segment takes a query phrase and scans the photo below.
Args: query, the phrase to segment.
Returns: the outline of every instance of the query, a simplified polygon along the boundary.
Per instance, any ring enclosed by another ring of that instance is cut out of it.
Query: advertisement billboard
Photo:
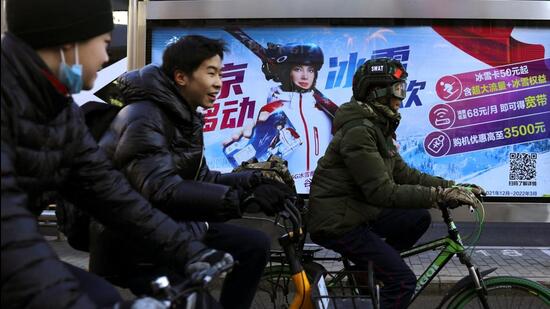
[[[317,162],[330,142],[332,135],[331,121],[338,106],[350,100],[353,75],[358,67],[368,59],[386,57],[399,59],[408,70],[407,94],[400,109],[402,117],[396,139],[401,155],[408,164],[424,172],[461,182],[476,183],[486,188],[491,197],[540,197],[550,194],[550,107],[548,103],[550,92],[550,28],[475,26],[343,26],[225,27],[152,27],[148,41],[150,62],[161,64],[163,48],[181,36],[198,34],[227,41],[229,50],[223,61],[223,85],[214,108],[202,112],[205,118],[205,155],[210,169],[228,172],[241,162],[254,156],[261,160],[272,154],[282,156],[288,163],[299,193],[307,194]],[[298,58],[312,70],[313,79],[293,77],[291,68],[283,69],[283,64],[290,58]],[[291,82],[298,86],[290,90],[285,84]]]

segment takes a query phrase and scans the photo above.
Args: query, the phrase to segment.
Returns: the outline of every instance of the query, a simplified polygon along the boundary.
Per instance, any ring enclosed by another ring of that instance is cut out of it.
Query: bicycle
[[[550,304],[550,290],[538,283],[527,279],[509,276],[487,277],[490,273],[494,272],[496,268],[480,271],[473,263],[468,252],[468,248],[473,252],[474,246],[467,248],[464,244],[461,236],[452,218],[448,207],[443,204],[440,208],[443,220],[448,228],[448,236],[418,245],[408,250],[401,252],[401,257],[406,258],[433,250],[439,250],[439,254],[418,278],[416,287],[413,296],[409,305],[413,303],[446,264],[456,255],[461,263],[467,268],[469,274],[456,283],[444,296],[437,308],[548,308]],[[285,256],[290,264],[298,262],[305,263],[314,263],[320,265],[314,272],[324,272],[330,278],[326,281],[324,276],[318,276],[314,282],[312,273],[307,274],[301,278],[308,283],[297,283],[309,285],[311,281],[315,298],[315,305],[319,305],[319,300],[342,298],[356,298],[361,295],[357,291],[364,287],[358,285],[354,273],[350,271],[349,262],[343,258],[344,269],[330,273],[325,271],[321,264],[315,263],[316,258],[298,254],[300,250],[285,252]],[[289,293],[288,282],[291,275],[290,268],[279,265],[279,268],[269,268],[264,278],[268,282],[275,282],[272,286],[271,296],[275,307],[280,306],[281,302],[276,302],[281,291],[285,298]],[[475,213],[479,226],[474,244],[480,236],[484,221],[484,210],[483,206],[479,209],[470,208],[471,213]],[[347,295],[330,295],[331,289],[338,286],[347,287],[355,294]],[[377,285],[371,282],[369,288],[373,306],[377,305]],[[320,278],[322,278],[329,293],[323,293],[319,291]],[[306,293],[312,293],[311,287]]]
[[[285,210],[276,215],[275,219],[252,217],[245,217],[245,219],[258,220],[264,220],[273,224],[282,230],[283,234],[277,238],[282,250],[272,249],[268,265],[265,269],[258,289],[257,298],[259,294],[267,294],[259,301],[255,301],[254,308],[266,307],[272,304],[274,308],[311,308],[311,300],[305,295],[309,295],[310,285],[305,271],[302,265],[302,250],[305,234],[302,228],[302,221],[300,212],[295,206],[292,200],[287,200],[284,206]],[[287,298],[291,280],[294,284],[295,290],[293,301],[289,303]],[[266,306],[266,301],[265,297],[270,304]]]
[[[279,213],[275,220],[265,218],[247,217],[247,219],[258,220],[265,220],[273,223],[282,229],[285,233],[277,239],[283,250],[272,250],[269,263],[265,270],[260,283],[258,294],[265,293],[273,308],[308,309],[312,309],[315,305],[311,296],[312,288],[310,284],[320,274],[325,274],[326,270],[322,265],[316,262],[323,260],[342,261],[342,258],[316,258],[314,254],[322,249],[305,250],[304,246],[306,233],[302,221],[303,210],[298,209],[295,205],[293,200],[287,200],[284,211]],[[374,302],[373,297],[375,289],[374,285],[368,285],[369,295],[359,295],[363,302]],[[262,300],[254,302],[254,308],[265,307],[265,299],[258,297]],[[353,274],[348,271],[349,280],[354,280]],[[368,273],[372,278],[372,269]],[[348,265],[347,261],[343,260],[344,265]],[[292,295],[291,300],[287,299]]]
[[[426,287],[455,255],[458,256],[459,260],[468,270],[469,275],[458,281],[444,296],[437,308],[550,308],[550,290],[539,283],[523,278],[509,276],[485,277],[498,268],[492,268],[481,272],[473,263],[462,240],[461,236],[451,216],[449,208],[444,205],[440,208],[443,220],[448,228],[448,236],[418,245],[401,253],[401,258],[406,258],[432,250],[440,250],[439,254],[418,278],[414,293],[409,304],[412,305]],[[474,243],[479,239],[484,221],[484,211],[483,206],[478,210],[470,207],[470,211],[476,214],[476,218],[479,222],[479,228]],[[339,271],[327,286],[343,280],[346,275],[343,271]],[[473,246],[470,251],[473,252]]]

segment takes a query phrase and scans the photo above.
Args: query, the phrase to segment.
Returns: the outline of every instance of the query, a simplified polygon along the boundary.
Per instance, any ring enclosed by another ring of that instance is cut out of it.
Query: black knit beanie
[[[113,18],[110,0],[6,0],[6,15],[8,31],[29,44],[34,49],[57,46],[68,43],[83,41],[113,30]]]

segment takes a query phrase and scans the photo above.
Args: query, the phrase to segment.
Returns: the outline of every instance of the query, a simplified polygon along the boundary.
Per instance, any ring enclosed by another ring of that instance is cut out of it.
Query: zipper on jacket
[[[300,92],[299,102],[300,114],[304,127],[306,138],[306,170],[309,171],[310,169],[310,159],[309,161],[310,155],[310,149],[308,129],[306,120],[303,113],[303,108],[302,95]]]
[[[203,160],[204,153],[204,149],[205,148],[201,149],[201,156],[199,165],[194,178],[195,182],[197,180],[201,169]]]
[[[195,181],[197,181],[198,176],[201,169],[203,160],[204,153],[204,149],[205,148],[201,149],[201,157],[198,169],[197,170],[196,174],[194,178]],[[207,221],[203,221],[204,225],[205,223],[206,231],[210,230],[209,229],[209,223]]]
[[[315,155],[318,156],[319,154],[319,140],[318,129],[315,125],[314,130],[314,137],[315,151]]]

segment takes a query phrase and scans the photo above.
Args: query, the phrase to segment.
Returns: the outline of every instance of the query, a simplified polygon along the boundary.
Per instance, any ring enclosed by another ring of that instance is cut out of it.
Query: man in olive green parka
[[[359,267],[366,270],[368,260],[373,261],[377,279],[382,281],[384,286],[381,291],[381,308],[406,308],[417,284],[415,275],[400,257],[398,251],[412,247],[427,229],[431,221],[428,209],[442,203],[477,207],[479,202],[471,191],[481,194],[484,190],[474,184],[472,188],[453,187],[454,182],[426,174],[408,166],[401,157],[395,144],[395,132],[400,120],[399,107],[406,94],[406,72],[401,63],[395,60],[383,58],[368,61],[358,69],[354,77],[352,99],[338,108],[333,125],[334,137],[315,171],[310,191],[308,227],[313,241],[346,257]]]

